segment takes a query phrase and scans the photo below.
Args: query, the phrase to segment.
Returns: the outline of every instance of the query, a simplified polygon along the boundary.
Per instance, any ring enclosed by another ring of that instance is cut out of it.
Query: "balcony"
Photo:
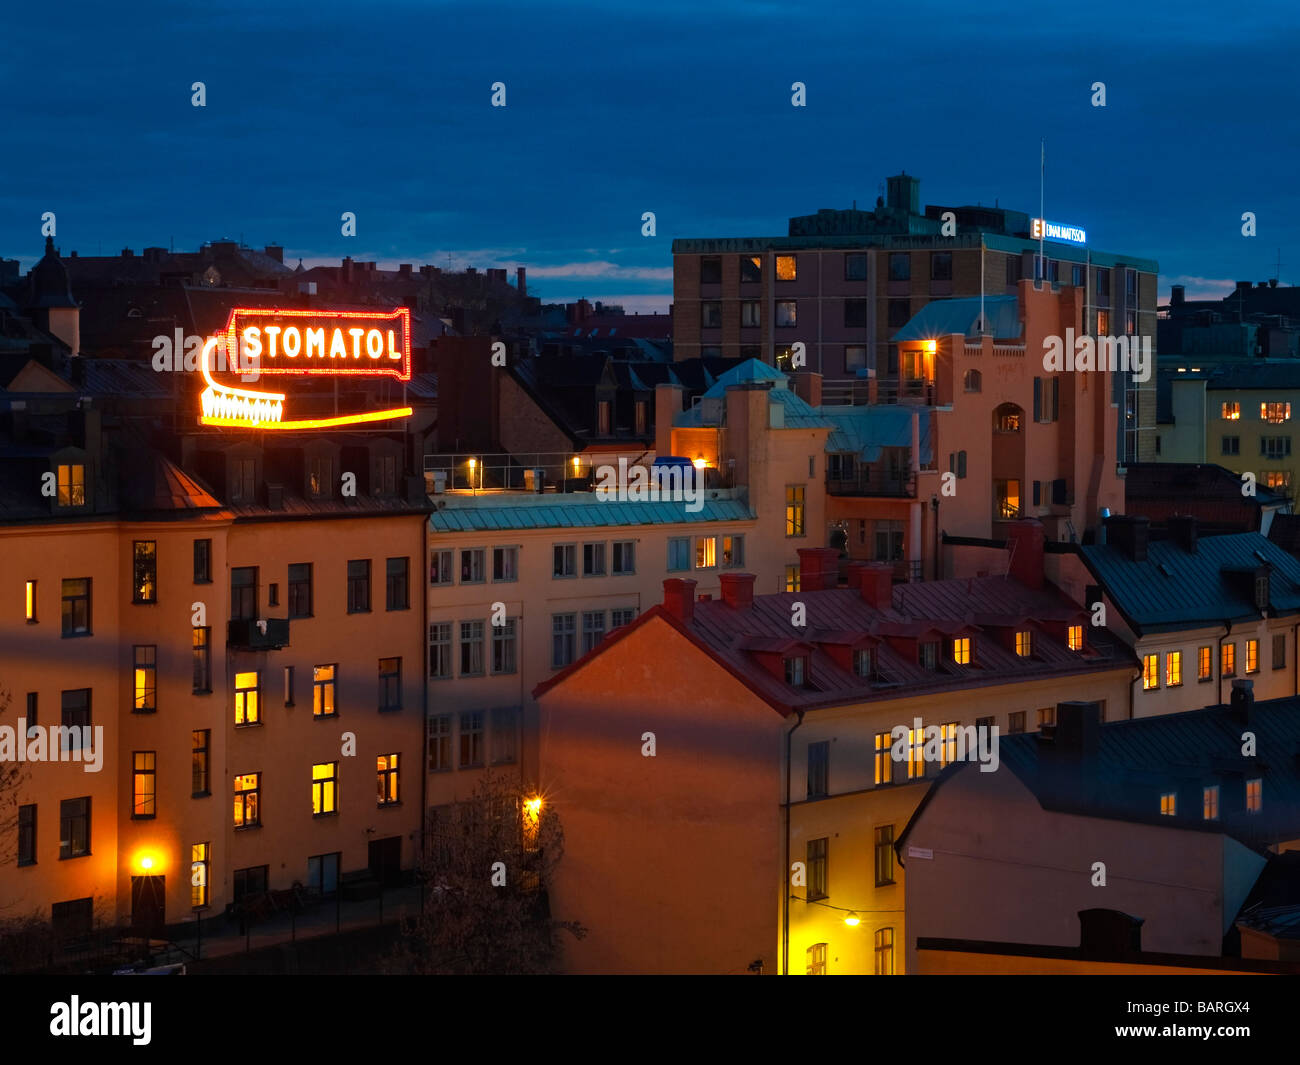
[[[916,477],[910,472],[894,471],[863,465],[857,465],[852,467],[828,470],[826,481],[826,492],[833,496],[881,497],[898,498],[916,498]]]
[[[252,651],[265,651],[276,650],[289,646],[290,621],[286,619],[233,619],[228,622],[227,645],[229,650]]]

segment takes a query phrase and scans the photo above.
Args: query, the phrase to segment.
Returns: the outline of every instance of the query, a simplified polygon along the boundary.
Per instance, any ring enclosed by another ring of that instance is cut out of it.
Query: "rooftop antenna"
[[[1280,256],[1280,246],[1277,250],[1277,256],[1275,269],[1274,280],[1277,285],[1280,285],[1280,271],[1282,263]]]

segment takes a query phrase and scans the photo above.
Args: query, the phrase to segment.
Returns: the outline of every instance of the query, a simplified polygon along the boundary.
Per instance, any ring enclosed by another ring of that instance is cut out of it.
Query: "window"
[[[952,281],[952,254],[948,252],[936,252],[931,254],[931,281]]]
[[[1011,520],[1019,517],[1021,510],[1021,489],[1019,480],[994,480],[994,490],[995,518],[1002,520]]]
[[[739,256],[740,281],[743,283],[762,282],[762,259],[758,256]]]
[[[332,495],[333,479],[333,466],[332,459],[327,456],[316,456],[309,459],[308,495],[313,499],[328,498]]]
[[[872,649],[868,648],[854,649],[853,656],[853,671],[855,676],[870,679],[874,677],[874,657]]]
[[[85,505],[85,466],[81,464],[60,464],[57,468],[57,505],[61,507],[79,507]]]
[[[386,611],[409,610],[409,584],[408,580],[409,560],[406,556],[386,559]]]
[[[1083,625],[1070,625],[1067,629],[1067,646],[1070,651],[1080,652],[1084,650]]]
[[[62,637],[68,637],[91,634],[91,577],[81,579],[64,579],[61,583],[62,607]]]
[[[1264,477],[1266,488],[1283,490],[1291,488],[1291,475],[1289,471],[1266,471]]]
[[[612,573],[616,575],[635,574],[635,541],[622,541],[612,543]]]
[[[793,281],[797,279],[796,256],[792,255],[776,255],[775,260],[775,275],[777,281]]]
[[[783,659],[785,683],[794,687],[804,687],[807,682],[807,658],[802,656],[795,656]]]
[[[844,279],[850,281],[867,281],[868,262],[866,253],[846,253],[844,257]]]
[[[878,785],[892,783],[892,767],[893,763],[891,751],[892,745],[892,734],[888,732],[875,733],[874,742],[874,783]]]
[[[908,779],[923,778],[926,773],[926,762],[924,750],[925,740],[925,728],[908,729],[907,759]]]
[[[517,669],[517,621],[513,618],[506,618],[501,625],[494,625],[492,631],[492,649],[491,672],[495,674],[514,674]]]
[[[429,651],[428,670],[430,679],[449,679],[452,675],[451,640],[451,622],[436,622],[429,625]]]
[[[797,301],[790,300],[786,301],[777,301],[775,305],[775,325],[779,328],[794,328],[797,324]]]
[[[597,403],[597,419],[598,433],[603,436],[608,435],[611,430],[611,409],[612,403],[608,400],[599,400]]]
[[[701,328],[720,328],[722,324],[722,304],[718,301],[703,301],[701,305]]]
[[[257,588],[258,582],[258,567],[236,567],[231,570],[231,596],[230,607],[232,619],[240,620],[257,619],[258,598]]]
[[[1260,419],[1273,424],[1278,424],[1290,420],[1291,414],[1291,404],[1287,402],[1260,402]]]
[[[982,376],[980,371],[971,369],[965,372],[964,377],[964,390],[969,393],[979,393],[982,389]]]
[[[25,620],[30,624],[38,623],[37,610],[37,580],[27,580],[25,586]]]
[[[210,730],[192,730],[192,798],[210,795]]]
[[[1098,268],[1096,272],[1096,298],[1100,301],[1104,300],[1108,302],[1110,293],[1110,270],[1107,268]]]
[[[312,804],[313,816],[323,816],[337,813],[337,761],[312,765]]]
[[[25,719],[30,737],[31,729],[37,726],[38,722],[38,692],[28,692],[26,695],[26,714]]]
[[[675,537],[668,540],[668,549],[667,570],[672,571],[682,571],[691,569],[690,550],[690,539],[686,537]]]
[[[696,537],[695,564],[696,568],[715,568],[717,563],[716,546],[716,540],[713,536]]]
[[[379,659],[378,686],[378,707],[381,712],[402,710],[401,657],[391,657]]]
[[[1246,673],[1251,674],[1259,671],[1259,643],[1258,639],[1250,639],[1246,641]]]
[[[600,643],[605,635],[605,620],[606,616],[604,611],[583,612],[582,653],[587,653]]]
[[[260,724],[260,680],[258,671],[250,672],[237,672],[235,676],[235,726]]]
[[[132,819],[153,819],[156,815],[156,751],[135,751],[133,755],[133,802]]]
[[[1037,727],[1040,732],[1045,727],[1051,728],[1055,726],[1056,722],[1056,708],[1054,706],[1037,709]]]
[[[1023,263],[1020,257],[1015,255],[1008,255],[1005,261],[1005,285],[1012,288],[1023,278]],[[1081,281],[1076,280],[1076,285],[1082,285]]]
[[[844,327],[849,328],[863,328],[867,327],[868,309],[868,299],[845,299],[844,304]]]
[[[827,975],[827,943],[819,943],[806,948],[806,975]]]
[[[1198,647],[1197,660],[1197,676],[1198,682],[1204,682],[1212,679],[1212,665],[1211,648],[1207,646]]]
[[[515,582],[518,578],[518,547],[514,546],[493,547],[493,582]]]
[[[583,576],[605,576],[605,545],[602,541],[597,543],[588,543],[583,545]]]
[[[1260,455],[1272,459],[1279,459],[1291,455],[1291,436],[1260,437]]]
[[[1015,633],[1015,653],[1021,657],[1031,657],[1033,652],[1032,630],[1022,630]]]
[[[462,712],[459,720],[460,757],[459,764],[461,768],[469,768],[482,767],[484,763],[484,724],[482,711]]]
[[[429,719],[428,744],[428,767],[431,772],[446,772],[453,768],[451,759],[452,721],[451,715],[439,715]]]
[[[844,348],[844,369],[846,374],[854,374],[859,370],[868,368],[868,347],[859,345],[849,345]]]
[[[399,755],[397,753],[377,756],[377,767],[378,807],[396,805],[400,803],[399,776]]]
[[[1286,639],[1285,634],[1278,634],[1273,636],[1272,645],[1272,668],[1277,671],[1286,667]]]
[[[1240,403],[1236,402],[1223,402],[1221,405],[1221,418],[1224,420],[1240,420]]]
[[[1240,455],[1240,436],[1223,436],[1221,439],[1221,455]]]
[[[958,637],[953,639],[952,644],[952,652],[954,664],[962,665],[969,665],[971,661],[971,637]]]
[[[875,879],[876,886],[894,884],[894,824],[875,827],[874,834]]]
[[[66,859],[89,855],[91,838],[91,798],[88,796],[64,800],[60,803],[60,859]]]
[[[236,458],[231,461],[230,499],[232,503],[253,503],[255,498],[256,466],[255,460],[250,458]]]
[[[460,677],[484,675],[485,670],[485,623],[481,620],[460,622],[460,666],[459,673]]]
[[[449,549],[431,551],[430,560],[430,584],[450,584],[454,582],[453,551]]]
[[[1159,653],[1143,655],[1143,690],[1159,689]]]
[[[193,583],[198,584],[211,583],[211,569],[212,539],[195,539],[193,543]]]
[[[1160,797],[1160,812],[1162,816],[1176,816],[1177,807],[1176,798],[1176,793],[1171,792],[1169,793],[1163,793]]]
[[[22,866],[36,864],[36,845],[37,807],[34,803],[19,806],[18,815],[18,836],[17,865]]]
[[[191,905],[193,909],[199,909],[209,905],[210,843],[204,842],[191,845]]]
[[[491,712],[492,742],[492,752],[491,756],[493,765],[515,764],[517,758],[519,710],[515,707],[494,708]]]
[[[806,848],[807,880],[806,897],[810,900],[827,898],[828,894],[827,859],[828,849],[828,838],[820,838],[807,841]]]
[[[1013,734],[1024,733],[1026,730],[1026,711],[1010,712],[1008,722],[1008,733]]]
[[[910,254],[906,252],[896,252],[889,255],[889,281],[910,281]]]
[[[894,931],[892,926],[876,930],[874,947],[875,965],[874,971],[876,975],[895,975],[894,946]]]
[[[800,569],[798,564],[787,564],[784,568],[783,591],[800,591]]]
[[[611,629],[616,629],[631,623],[635,619],[637,612],[635,608],[616,608],[611,610]]]
[[[398,460],[396,455],[381,455],[376,458],[376,476],[371,488],[372,495],[382,495],[393,496],[397,494]]]
[[[1167,687],[1182,686],[1181,651],[1166,652],[1165,661],[1165,683]]]
[[[892,328],[900,328],[906,325],[911,316],[909,299],[890,299],[887,303],[887,327]],[[893,373],[896,367],[891,366],[889,371]]]
[[[829,741],[821,741],[808,744],[807,759],[807,799],[822,798],[828,796]]]
[[[156,645],[135,645],[133,649],[133,711],[139,713],[151,713],[156,711],[157,672]]]
[[[71,749],[81,749],[90,742],[91,714],[91,688],[61,691],[61,727],[74,729],[68,740]]]
[[[785,513],[786,523],[786,537],[801,537],[805,535],[805,503],[806,489],[804,485],[787,485]]]
[[[1262,811],[1262,778],[1254,778],[1246,782],[1246,812],[1255,813]]]
[[[744,566],[745,562],[744,545],[744,535],[738,536],[725,536],[718,538],[721,545],[721,563],[724,567],[735,568]]]
[[[1220,671],[1222,677],[1231,677],[1235,676],[1235,643],[1229,643],[1222,644],[1221,653],[1221,666]]]
[[[567,578],[576,576],[576,544],[561,544],[553,546],[553,578]]]
[[[577,622],[575,613],[552,614],[552,625],[553,631],[551,664],[553,669],[563,668],[573,662],[575,657],[576,629]]]
[[[264,865],[235,870],[233,876],[233,900],[237,904],[249,898],[264,894],[267,890],[269,866]]]
[[[702,284],[721,284],[722,276],[721,256],[706,256],[700,258],[700,280]]]
[[[923,668],[929,671],[937,671],[939,664],[938,641],[923,641],[918,646],[918,664]]]
[[[1218,785],[1203,788],[1203,820],[1219,820],[1219,808],[1220,790]]]
[[[300,618],[311,617],[313,612],[312,579],[312,563],[307,563],[289,564],[288,571],[288,609],[290,618]]]
[[[370,612],[370,584],[371,564],[369,558],[360,560],[348,560],[347,565],[347,613]]]

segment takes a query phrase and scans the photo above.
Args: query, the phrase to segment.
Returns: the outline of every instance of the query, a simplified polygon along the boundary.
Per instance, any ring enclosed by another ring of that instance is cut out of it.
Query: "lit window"
[[[1221,664],[1221,676],[1226,677],[1235,676],[1235,643],[1226,643],[1222,645]]]
[[[1175,651],[1166,653],[1166,677],[1165,682],[1168,687],[1180,686],[1182,682],[1181,663],[1181,651]]]
[[[781,281],[795,281],[797,276],[796,263],[796,255],[776,255],[776,280]]]
[[[907,766],[909,779],[925,777],[926,765],[924,753],[925,739],[925,727],[908,730]]]
[[[957,736],[959,725],[953,722],[944,724],[940,726],[941,752],[941,768],[957,760]]]
[[[1262,778],[1257,778],[1246,781],[1246,807],[1248,812],[1257,813],[1262,810]]]
[[[827,975],[827,943],[819,943],[808,947],[806,951],[806,975]]]
[[[1146,654],[1143,659],[1143,690],[1151,690],[1159,688],[1159,654]]]
[[[723,566],[735,568],[744,565],[744,535],[737,536],[725,536],[721,538],[721,562]]]
[[[191,906],[196,909],[207,906],[209,902],[209,880],[210,852],[208,842],[192,844],[191,853]]]
[[[33,580],[27,580],[25,588],[25,618],[27,622],[33,624],[38,621],[37,612],[37,581]]]
[[[800,569],[798,564],[787,564],[784,569],[784,590],[788,592],[795,592],[800,591]]]
[[[892,783],[892,734],[889,732],[875,733],[874,754],[874,781],[876,785]]]
[[[716,537],[696,537],[696,555],[695,564],[696,568],[713,568],[717,565],[716,550]]]
[[[138,819],[154,818],[156,814],[156,751],[138,751],[133,753],[133,804],[132,817]]]
[[[313,764],[312,775],[312,807],[314,816],[337,813],[337,762]]]
[[[1212,660],[1211,649],[1208,645],[1198,648],[1198,681],[1206,681],[1212,679]]]
[[[134,541],[133,546],[133,603],[150,604],[157,602],[157,560],[156,541]]]
[[[996,480],[994,484],[995,506],[995,517],[1000,520],[1011,520],[1019,517],[1021,510],[1021,492],[1019,480]]]
[[[1256,639],[1250,639],[1246,641],[1246,673],[1250,674],[1258,671],[1259,667],[1258,659],[1259,641]]]
[[[337,714],[336,699],[336,666],[332,664],[313,666],[313,716],[318,718],[333,716]]]
[[[805,503],[806,489],[804,485],[787,485],[786,490],[786,503],[785,512],[787,537],[801,537],[805,535]]]
[[[876,931],[874,948],[875,964],[874,971],[876,975],[895,975],[894,946],[894,929],[887,927]]]
[[[1032,632],[1029,630],[1022,630],[1015,633],[1015,653],[1021,657],[1030,657],[1033,652]]]
[[[1260,402],[1260,414],[1261,420],[1276,424],[1288,421],[1291,416],[1291,404],[1287,402]]]
[[[1020,711],[1009,714],[1008,725],[1008,733],[1013,734],[1024,733],[1026,729],[1026,711]]]
[[[1224,420],[1240,420],[1240,404],[1237,402],[1223,402],[1221,405],[1221,418]]]
[[[134,711],[139,712],[154,712],[156,707],[157,670],[156,659],[156,645],[138,645],[133,648],[133,660]]]
[[[1219,806],[1220,790],[1218,785],[1203,788],[1203,820],[1217,820],[1219,816]]]
[[[1083,650],[1083,625],[1070,625],[1067,631],[1067,645],[1069,650],[1078,652]]]
[[[398,772],[399,754],[390,754],[377,756],[378,806],[397,805],[399,801],[399,777]]]
[[[210,730],[192,730],[192,797],[198,797],[210,794],[209,775],[209,764]]]
[[[234,783],[234,827],[239,828],[260,825],[260,805],[259,801],[260,785],[260,772],[236,776]]]
[[[235,725],[252,725],[260,722],[260,692],[258,671],[235,673]]]
[[[962,665],[966,665],[970,664],[971,658],[971,639],[968,637],[960,637],[953,640],[953,659],[956,664]]]
[[[1176,816],[1176,793],[1166,793],[1161,795],[1160,800],[1160,811],[1163,816]]]
[[[85,466],[81,464],[60,464],[57,468],[57,504],[62,507],[85,506]]]

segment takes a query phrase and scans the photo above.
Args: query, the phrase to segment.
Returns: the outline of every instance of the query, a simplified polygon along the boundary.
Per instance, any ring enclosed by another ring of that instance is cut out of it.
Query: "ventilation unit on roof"
[[[1166,564],[1162,562],[1158,566],[1159,571],[1167,577],[1173,577],[1173,574]]]

